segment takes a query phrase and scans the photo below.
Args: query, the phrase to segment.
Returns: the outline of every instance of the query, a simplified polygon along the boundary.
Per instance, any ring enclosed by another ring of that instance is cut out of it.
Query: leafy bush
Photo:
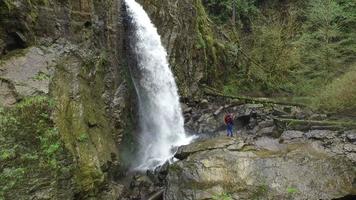
[[[346,73],[332,82],[322,89],[320,95],[316,96],[314,103],[315,107],[319,109],[331,112],[347,112],[351,114],[355,115],[356,107],[356,66],[350,72]]]

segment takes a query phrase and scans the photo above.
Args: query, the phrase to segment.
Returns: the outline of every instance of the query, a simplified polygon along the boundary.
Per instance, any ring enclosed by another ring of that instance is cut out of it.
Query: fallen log
[[[257,98],[244,96],[230,95],[223,94],[219,92],[214,89],[205,87],[203,90],[206,95],[218,97],[222,97],[234,99],[242,100],[246,102],[247,103],[251,102],[253,103],[257,102],[259,103],[272,104],[285,105],[290,106],[307,107],[306,105],[298,103],[290,102],[278,101],[270,99],[264,98]]]
[[[344,129],[352,129],[356,128],[356,122],[350,121],[341,121],[321,120],[322,121],[315,120],[292,119],[280,118],[273,118],[276,123],[280,125],[284,124],[283,125],[288,128],[304,130],[317,129],[318,127],[321,129],[333,129],[337,130]]]

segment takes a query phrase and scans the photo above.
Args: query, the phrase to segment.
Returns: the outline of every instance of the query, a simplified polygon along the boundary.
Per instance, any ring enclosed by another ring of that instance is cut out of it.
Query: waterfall
[[[139,147],[138,162],[134,169],[143,170],[152,169],[162,164],[171,159],[179,146],[189,144],[193,138],[186,136],[184,129],[184,121],[181,110],[177,88],[175,81],[167,60],[167,53],[162,45],[160,37],[155,27],[141,5],[134,0],[125,0],[126,9],[134,33],[129,35],[130,39],[130,46],[136,58],[137,66],[130,66],[131,73],[137,94],[138,98],[140,131],[139,136]]]

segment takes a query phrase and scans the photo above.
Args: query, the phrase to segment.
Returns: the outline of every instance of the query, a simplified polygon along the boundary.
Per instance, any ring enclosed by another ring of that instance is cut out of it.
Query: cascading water
[[[139,139],[140,146],[139,153],[139,160],[136,169],[141,170],[153,169],[171,159],[179,146],[190,143],[192,137],[186,136],[184,129],[184,121],[182,115],[176,84],[167,60],[167,54],[161,43],[159,34],[141,5],[134,0],[125,0],[126,10],[131,21],[130,22],[133,29],[133,34],[129,36],[131,48],[136,57],[137,65],[131,72],[136,91],[138,96],[139,110],[140,134]]]

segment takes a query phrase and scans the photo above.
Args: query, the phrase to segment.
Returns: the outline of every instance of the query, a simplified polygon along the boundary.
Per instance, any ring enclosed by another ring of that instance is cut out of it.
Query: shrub
[[[356,66],[351,71],[334,80],[321,91],[320,95],[316,96],[313,103],[316,108],[327,111],[332,112],[346,112],[355,114],[354,111],[356,111]]]

